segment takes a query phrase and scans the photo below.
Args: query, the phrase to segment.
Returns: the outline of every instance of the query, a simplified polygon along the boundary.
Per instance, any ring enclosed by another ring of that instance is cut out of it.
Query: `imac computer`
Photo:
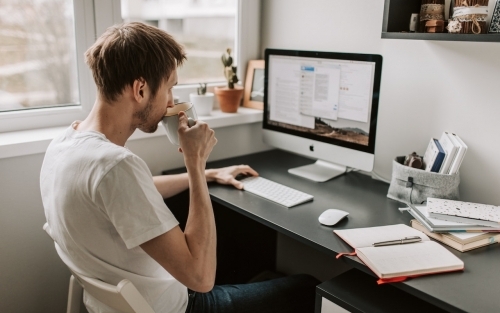
[[[269,145],[317,160],[315,163],[297,168],[289,169],[290,173],[315,181],[323,182],[346,172],[348,167],[370,172],[373,168],[382,62],[382,55],[364,54],[266,49],[265,54],[265,78],[264,101],[263,140]]]

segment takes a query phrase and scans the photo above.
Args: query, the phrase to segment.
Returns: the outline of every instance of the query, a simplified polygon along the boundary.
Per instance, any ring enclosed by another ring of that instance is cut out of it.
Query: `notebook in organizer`
[[[337,258],[343,255],[355,255],[379,277],[379,284],[390,282],[399,282],[411,277],[416,277],[424,275],[463,270],[464,268],[464,263],[449,251],[438,243],[430,240],[428,236],[421,232],[409,226],[402,224],[391,225],[374,227],[338,230],[333,231],[348,244],[355,249],[355,253],[340,253]],[[419,236],[422,240],[421,242],[406,244],[400,244],[385,246],[374,247],[373,243],[394,240],[413,236]]]

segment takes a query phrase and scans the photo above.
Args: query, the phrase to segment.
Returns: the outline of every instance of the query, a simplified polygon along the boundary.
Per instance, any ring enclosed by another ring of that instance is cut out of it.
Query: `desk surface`
[[[239,164],[247,164],[257,170],[261,176],[313,195],[313,201],[289,209],[244,191],[240,191],[228,186],[210,184],[209,188],[212,200],[333,257],[339,253],[353,250],[348,245],[333,233],[333,229],[343,229],[378,226],[402,223],[409,225],[411,217],[408,213],[400,213],[398,207],[405,207],[401,203],[387,198],[388,185],[363,174],[352,172],[324,183],[317,183],[289,174],[287,169],[312,163],[309,159],[278,150],[273,150],[209,163],[206,168],[213,168]],[[461,272],[432,275],[417,278],[393,285],[451,312],[500,312],[500,296],[495,287],[500,281],[500,247],[496,244],[463,253],[450,248],[448,249],[465,262],[465,270]],[[317,217],[328,208],[342,209],[350,213],[348,218],[331,227],[320,225]],[[346,257],[346,261],[351,265],[368,273],[373,274],[357,257]]]

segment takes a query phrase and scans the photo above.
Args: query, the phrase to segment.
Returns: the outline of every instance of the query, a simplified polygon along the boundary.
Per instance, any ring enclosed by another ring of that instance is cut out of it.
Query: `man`
[[[145,132],[154,132],[165,113],[173,107],[172,89],[177,83],[177,68],[186,58],[182,47],[163,31],[141,23],[131,23],[109,28],[84,55],[91,70],[98,89],[98,95],[92,110],[84,121],[76,121],[62,134],[52,142],[47,150],[41,172],[41,193],[47,221],[59,255],[71,270],[114,284],[125,278],[131,280],[156,312],[299,312],[312,311],[314,303],[314,285],[318,282],[304,275],[245,285],[229,286],[214,286],[216,266],[216,228],[206,181],[214,181],[241,189],[243,185],[234,178],[239,174],[258,175],[253,169],[245,165],[216,169],[205,169],[207,159],[217,141],[212,130],[202,120],[189,127],[184,112],[179,113],[179,150],[183,155],[187,173],[178,175],[152,177],[145,163],[125,147],[126,141],[137,128]],[[163,200],[189,188],[190,202],[188,219],[183,232]],[[90,312],[113,312],[99,302],[86,294],[85,303]]]

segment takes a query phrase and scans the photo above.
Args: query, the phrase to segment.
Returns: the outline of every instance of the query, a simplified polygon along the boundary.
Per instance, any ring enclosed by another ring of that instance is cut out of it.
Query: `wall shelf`
[[[415,33],[393,32],[382,32],[382,38],[389,39],[395,39],[418,40],[429,40],[452,41],[458,41],[481,42],[500,42],[500,34],[461,34],[439,33]]]
[[[500,42],[500,34],[461,34],[439,33],[412,33],[408,32],[410,19],[412,13],[419,13],[420,11],[421,0],[385,0],[382,33],[382,38],[389,39],[422,40],[453,41],[484,42]]]

